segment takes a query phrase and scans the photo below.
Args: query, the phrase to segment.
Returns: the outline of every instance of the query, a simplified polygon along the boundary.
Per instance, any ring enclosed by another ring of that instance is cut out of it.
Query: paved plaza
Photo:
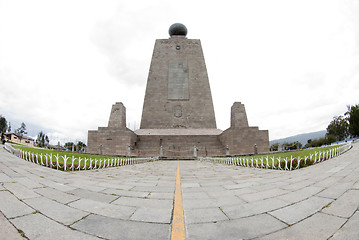
[[[354,144],[353,149],[338,157],[313,166],[290,172],[284,171],[248,168],[196,161],[179,161],[186,240],[188,239],[359,239],[359,144]],[[170,239],[171,235],[177,165],[177,161],[161,161],[90,171],[64,172],[40,166],[15,157],[1,148],[0,155],[0,239],[35,239]]]

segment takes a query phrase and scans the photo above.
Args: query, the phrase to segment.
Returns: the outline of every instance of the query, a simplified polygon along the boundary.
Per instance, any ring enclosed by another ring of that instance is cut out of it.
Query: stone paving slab
[[[46,216],[61,223],[65,225],[69,225],[76,221],[77,221],[89,214],[86,212],[82,211],[72,208],[60,203],[56,202],[44,197],[37,197],[39,198],[26,199],[24,202]]]
[[[8,218],[12,218],[29,214],[35,211],[35,210],[31,208],[22,202],[18,199],[12,194],[8,191],[0,191],[0,211]]]
[[[46,178],[47,179],[42,179],[38,181],[45,186],[53,188],[57,190],[65,192],[74,190],[77,188],[70,186],[66,185],[62,183],[58,183],[51,180],[49,180]]]
[[[95,215],[90,215],[84,219],[70,226],[75,229],[79,230],[83,232],[107,239],[146,239],[144,240],[153,239],[169,239],[170,235],[170,225],[168,224],[147,223],[143,222],[127,221],[116,219]]]
[[[282,189],[278,189],[278,188],[276,189],[272,189],[259,192],[255,193],[251,193],[243,195],[239,195],[241,196],[239,197],[248,202],[256,201],[265,199],[278,196],[283,195],[288,193],[288,191]]]
[[[332,202],[332,199],[323,198],[314,196],[308,199],[291,205],[271,212],[268,212],[275,217],[291,225],[300,221],[319,211],[327,205]]]
[[[10,182],[14,181],[14,180],[4,173],[0,172],[0,182],[2,183],[6,182]]]
[[[171,193],[165,193],[159,192],[161,193],[157,192],[153,192],[155,193],[149,193],[147,197],[147,198],[152,199],[167,199],[171,200],[173,199],[173,195],[175,194]]]
[[[109,195],[125,196],[128,197],[137,197],[142,198],[146,197],[150,195],[150,192],[143,192],[133,191],[129,191],[118,189],[106,189],[101,192],[108,194]],[[173,196],[173,194],[170,195]]]
[[[89,199],[82,199],[78,200],[67,205],[69,206],[89,213],[92,213],[104,216],[109,217],[127,220],[132,216],[136,209],[135,207],[123,206],[96,201]]]
[[[130,190],[136,191],[143,192],[149,191],[150,192],[155,192],[170,193],[174,193],[174,185],[171,187],[166,187],[152,186],[148,187],[142,186],[136,186]]]
[[[246,217],[257,214],[265,213],[276,209],[281,209],[286,206],[288,205],[288,203],[282,200],[275,198],[271,198],[265,200],[254,202],[238,205],[228,206],[223,206],[222,211],[231,219],[236,219]]]
[[[204,208],[208,208],[219,207],[217,202],[216,200],[212,198],[207,198],[209,199],[183,199],[183,205],[184,209],[189,209]]]
[[[83,189],[79,188],[80,189],[75,189],[71,191],[69,191],[66,193],[72,194],[77,197],[95,200],[95,201],[104,202],[108,203],[118,199],[118,196],[109,194],[107,194],[96,192],[91,191],[87,189]]]
[[[76,189],[80,189],[89,192],[98,192],[102,191],[106,189],[105,187],[97,186],[93,184],[92,185],[92,181],[86,180],[80,180],[82,181],[77,181],[73,183],[68,184],[69,186],[77,188],[72,192],[76,191]]]
[[[54,200],[60,203],[66,204],[70,202],[72,202],[79,199],[80,198],[71,194],[54,189],[49,187],[43,187],[45,188],[41,188],[34,190],[37,193],[49,199]]]
[[[11,178],[22,177],[22,174],[19,173],[15,171],[10,168],[5,166],[1,166],[1,171],[9,177]]]
[[[293,203],[304,200],[322,191],[325,188],[321,187],[309,186],[308,187],[299,189],[299,190],[288,193],[277,197],[279,199],[289,202],[289,203]]]
[[[328,198],[336,199],[346,192],[349,189],[354,185],[352,184],[354,183],[351,182],[347,183],[335,184],[327,188],[318,194],[316,195],[318,196]]]
[[[23,236],[22,238],[21,236],[15,227],[6,219],[4,215],[0,212],[0,230],[1,236],[0,238],[4,238],[4,240],[6,235],[6,239],[17,240],[24,240]]]
[[[357,183],[356,181],[352,187],[352,189],[359,189],[359,181],[357,181]]]
[[[87,239],[91,240],[100,239],[95,236],[87,234],[77,231],[73,230],[50,219],[38,213],[36,214],[32,214],[14,219],[10,221],[19,229],[24,232],[26,237],[30,239],[43,240],[49,240],[47,239],[56,240],[70,239],[73,240],[80,240]]]
[[[223,221],[215,223],[191,224],[187,224],[188,234],[187,232],[188,239],[194,240],[205,239],[214,239],[212,240],[223,239],[229,240],[248,239],[255,238],[285,228],[287,225],[272,217],[266,214],[264,214],[241,219],[228,221]]]
[[[191,192],[187,193],[181,198],[186,199],[208,199],[209,197],[209,195],[205,192]]]
[[[24,186],[16,182],[12,182],[10,183],[4,183],[4,185],[3,186],[12,193],[18,198],[20,199],[24,199],[36,197],[39,197],[39,195],[32,190],[27,188]]]
[[[316,214],[306,219],[299,223],[287,228],[283,230],[260,238],[262,240],[271,240],[284,239],[288,240],[303,239],[327,239],[335,233],[344,223],[345,219],[325,214],[321,213],[316,213]]]
[[[137,221],[155,223],[167,223],[169,224],[171,222],[172,210],[171,208],[151,208],[139,207],[141,208],[137,208],[133,215],[131,216],[130,220]]]
[[[227,196],[222,197],[215,197],[215,201],[216,201],[218,206],[220,207],[231,206],[236,206],[245,204],[246,202],[242,200],[236,196]]]
[[[335,201],[331,203],[331,205],[324,209],[323,210],[322,212],[334,215],[345,218],[348,218],[352,216],[354,212],[356,212],[359,206],[359,190],[349,190],[346,192]]]
[[[125,197],[121,197],[116,200],[112,202],[114,204],[127,206],[142,207],[155,208],[159,208],[172,209],[173,205],[173,200],[163,199],[155,199],[137,198]]]
[[[184,210],[184,212],[185,220],[186,224],[200,223],[204,223],[222,221],[230,219],[217,207],[218,208],[206,208],[194,209]]]
[[[105,191],[107,189],[124,190],[128,191],[128,190],[132,189],[135,185],[134,183],[133,185],[127,182],[126,183],[128,184],[124,184],[120,182],[118,183],[114,181],[112,182],[114,183],[104,182],[100,182],[96,184],[97,186],[106,188],[106,189],[102,191]]]
[[[334,185],[338,183],[340,179],[344,178],[343,177],[339,177],[331,176],[321,181],[317,182],[311,186],[315,186],[327,188]]]
[[[339,240],[358,239],[359,237],[359,211],[357,211],[342,227],[340,230],[336,232],[332,238],[329,239],[333,240]]]
[[[187,182],[181,182],[181,187],[182,189],[189,188],[196,188],[200,187],[200,184],[199,183]]]
[[[32,179],[30,179],[26,177],[20,177],[18,178],[14,178],[15,181],[21,184],[27,188],[31,189],[34,188],[39,188],[43,187],[43,185],[31,180]]]

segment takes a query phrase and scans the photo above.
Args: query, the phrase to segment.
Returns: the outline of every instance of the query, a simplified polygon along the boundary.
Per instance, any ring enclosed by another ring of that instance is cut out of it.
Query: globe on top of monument
[[[171,25],[169,29],[169,35],[172,36],[174,35],[185,36],[187,35],[187,30],[186,26],[180,23],[175,23]]]

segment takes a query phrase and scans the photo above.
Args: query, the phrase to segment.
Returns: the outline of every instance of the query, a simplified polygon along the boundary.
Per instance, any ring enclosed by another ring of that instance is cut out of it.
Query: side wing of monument
[[[105,155],[114,155],[127,156],[131,155],[131,146],[134,146],[137,138],[136,134],[132,131],[126,127],[126,107],[120,102],[116,102],[112,107],[110,116],[108,124],[108,127],[99,127],[98,130],[88,130],[88,143],[87,152],[89,153]]]
[[[226,154],[231,155],[235,155],[252,154],[269,152],[269,139],[268,130],[259,130],[258,127],[249,127],[246,113],[245,108],[243,104],[239,102],[235,102],[232,106],[231,111],[231,123],[230,128],[226,129],[219,137],[221,142],[226,148]]]

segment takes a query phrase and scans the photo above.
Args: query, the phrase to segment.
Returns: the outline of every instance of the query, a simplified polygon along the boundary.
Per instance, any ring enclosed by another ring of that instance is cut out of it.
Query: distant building
[[[10,142],[16,143],[28,146],[34,146],[35,142],[35,140],[31,138],[23,136],[24,137],[21,137],[14,133],[4,133],[5,139],[5,141]]]

